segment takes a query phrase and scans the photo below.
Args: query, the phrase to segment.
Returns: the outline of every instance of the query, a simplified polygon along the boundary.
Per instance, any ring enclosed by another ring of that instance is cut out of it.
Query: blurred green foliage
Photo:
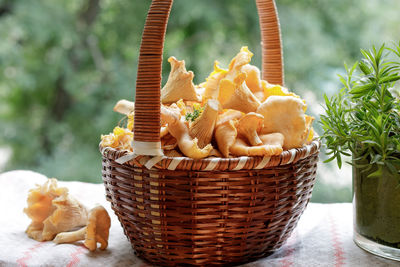
[[[101,159],[98,150],[99,136],[112,130],[121,117],[111,110],[116,101],[122,98],[134,99],[134,92],[137,60],[143,26],[150,0],[95,0],[69,1],[39,0],[35,1],[17,0],[0,0],[0,146],[11,147],[13,154],[5,169],[32,169],[63,180],[81,180],[91,182],[101,182]],[[324,92],[331,94],[340,88],[336,73],[342,72],[343,61],[352,62],[358,57],[360,48],[391,41],[397,38],[398,31],[400,2],[395,0],[277,0],[284,47],[286,86],[307,99],[311,115],[317,116],[321,110],[319,103]],[[261,65],[259,27],[255,0],[175,0],[168,27],[164,53],[165,58],[173,55],[186,61],[187,68],[195,73],[195,83],[201,83],[212,69],[213,61],[217,59],[226,66],[242,45],[247,45],[255,54],[252,64]],[[314,201],[350,201],[349,188],[332,189],[319,179],[314,196]],[[170,69],[165,59],[163,76],[165,81]]]

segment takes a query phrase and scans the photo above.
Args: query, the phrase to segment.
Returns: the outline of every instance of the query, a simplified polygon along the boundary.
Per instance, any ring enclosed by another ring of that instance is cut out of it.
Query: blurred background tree
[[[0,0],[0,120],[0,156],[5,162],[6,150],[11,152],[3,170],[20,169],[30,169],[64,180],[80,180],[90,182],[101,182],[101,159],[98,150],[99,136],[112,130],[121,117],[111,111],[116,101],[122,98],[133,100],[139,47],[147,10],[151,0],[105,0],[61,1],[47,0],[28,1],[20,0]],[[340,88],[336,74],[341,73],[344,60],[352,64],[359,56],[359,49],[398,39],[398,31],[400,2],[396,0],[277,0],[278,9],[281,23],[284,48],[286,86],[307,99],[310,114],[317,117],[323,111],[320,105],[323,93],[332,94]],[[261,65],[259,28],[255,0],[176,0],[171,14],[164,53],[164,58],[174,55],[179,59],[185,59],[188,69],[195,72],[195,83],[201,83],[212,70],[213,62],[217,58],[225,67],[243,44],[255,53],[252,64]],[[351,200],[350,171],[339,173],[334,165],[320,165],[318,182],[312,199],[319,202],[346,201]],[[164,83],[169,72],[169,65],[164,61]]]

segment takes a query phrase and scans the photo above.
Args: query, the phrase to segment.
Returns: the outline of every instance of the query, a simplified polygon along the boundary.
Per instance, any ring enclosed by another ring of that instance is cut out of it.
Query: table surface
[[[47,178],[40,174],[28,171],[13,171],[0,174],[1,194],[0,192],[0,266],[136,266],[141,267],[149,265],[135,256],[127,239],[124,235],[121,227],[104,196],[104,189],[102,184],[92,184],[77,182],[59,182],[59,186],[69,187],[70,193],[91,209],[97,202],[107,208],[112,219],[108,249],[104,251],[89,252],[83,245],[69,244],[57,245],[52,242],[38,242],[27,237],[25,230],[31,221],[22,211],[26,204],[28,190],[38,184],[43,184]],[[350,203],[340,204],[320,204],[310,203],[290,238],[283,247],[270,256],[243,266],[335,266],[400,266],[400,263],[377,257],[366,252],[357,247],[352,240],[352,207]]]

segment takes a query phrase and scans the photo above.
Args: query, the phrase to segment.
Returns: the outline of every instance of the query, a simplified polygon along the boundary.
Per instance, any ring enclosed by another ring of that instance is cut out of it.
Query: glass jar
[[[353,166],[353,187],[354,231],[354,242],[360,247],[371,253],[387,258],[400,261],[400,188],[399,177],[389,172],[386,168],[382,168],[381,174],[377,177],[368,177],[368,175],[376,171],[378,167],[374,166],[370,171],[362,171],[363,169]],[[357,162],[363,164],[368,162]]]

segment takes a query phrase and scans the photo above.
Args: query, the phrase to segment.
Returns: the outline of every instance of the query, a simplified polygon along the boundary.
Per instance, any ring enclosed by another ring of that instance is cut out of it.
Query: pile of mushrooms
[[[63,187],[58,187],[56,178],[52,178],[47,180],[43,185],[39,185],[29,191],[27,202],[28,206],[24,211],[28,216],[32,220],[26,231],[29,237],[38,241],[48,241],[52,240],[56,243],[73,243],[83,240],[85,245],[91,252],[97,249],[97,243],[100,243],[100,250],[106,249],[108,245],[109,229],[111,225],[111,220],[105,208],[99,205],[88,211],[86,207],[68,193],[68,189]]]
[[[306,108],[305,101],[287,89],[279,85],[273,85],[261,79],[259,69],[255,66],[249,64],[253,55],[246,47],[242,47],[239,53],[232,59],[228,69],[221,68],[216,60],[214,70],[204,82],[198,85],[194,85],[193,80],[194,75],[192,71],[187,71],[183,60],[179,61],[174,57],[170,57],[171,71],[167,82],[161,91],[161,127],[160,132],[162,147],[166,156],[185,156],[196,159],[208,157],[267,156],[279,155],[284,150],[301,147],[306,143],[311,141],[313,137],[312,123],[314,118],[305,114]],[[102,136],[101,146],[133,151],[131,145],[134,113],[135,107],[134,103],[126,100],[119,100],[113,110],[127,116],[128,122],[126,128],[115,127],[124,135],[113,133]]]

